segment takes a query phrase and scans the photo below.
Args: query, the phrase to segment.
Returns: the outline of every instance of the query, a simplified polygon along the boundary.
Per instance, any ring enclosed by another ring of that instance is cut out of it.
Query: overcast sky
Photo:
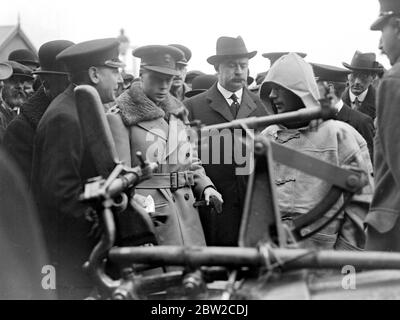
[[[269,69],[269,62],[260,54],[272,51],[300,51],[308,53],[307,61],[330,64],[341,66],[343,61],[350,62],[355,50],[376,53],[378,61],[389,67],[388,60],[379,53],[378,46],[380,32],[369,31],[370,25],[378,15],[379,9],[378,0],[236,0],[69,0],[65,1],[53,0],[15,0],[7,2],[0,12],[0,24],[5,25],[16,24],[19,12],[22,28],[38,49],[46,40],[65,39],[77,42],[99,38],[114,37],[118,36],[120,28],[124,28],[132,46],[155,44],[180,43],[190,48],[194,53],[188,69],[199,69],[210,74],[214,70],[205,60],[215,53],[216,40],[220,36],[242,36],[249,51],[258,50],[258,55],[250,61],[250,70],[252,75]]]

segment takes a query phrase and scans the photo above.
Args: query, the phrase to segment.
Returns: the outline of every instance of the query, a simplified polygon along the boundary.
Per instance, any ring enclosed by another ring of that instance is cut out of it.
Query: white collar
[[[229,98],[234,94],[236,95],[238,99],[238,103],[241,104],[242,97],[243,93],[243,88],[242,88],[235,92],[228,91],[228,90],[221,86],[219,82],[217,83],[217,87],[220,92],[228,103],[230,105],[231,105],[233,101],[233,100]]]
[[[352,104],[353,103],[354,103],[356,97],[358,98],[359,102],[363,102],[365,99],[368,92],[368,88],[358,96],[354,95],[351,90],[350,88],[349,91],[349,96]]]
[[[340,98],[336,104],[335,103],[335,108],[336,108],[338,113],[340,112],[344,104],[343,100],[341,99]]]

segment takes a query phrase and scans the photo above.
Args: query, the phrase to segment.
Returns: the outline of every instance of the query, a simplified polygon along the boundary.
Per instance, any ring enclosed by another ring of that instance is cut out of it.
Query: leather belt
[[[181,171],[183,172],[160,173],[156,173],[149,179],[144,181],[137,185],[136,189],[171,189],[171,191],[175,191],[180,188],[194,185],[194,176],[193,172],[189,171]]]

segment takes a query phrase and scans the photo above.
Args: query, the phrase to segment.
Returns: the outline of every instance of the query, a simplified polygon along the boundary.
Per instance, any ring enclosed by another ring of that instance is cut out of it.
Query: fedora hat
[[[377,31],[378,30],[382,30],[386,22],[390,17],[395,16],[400,16],[400,2],[397,0],[379,0],[380,4],[380,12],[379,16],[374,22],[369,29]]]
[[[218,38],[216,46],[216,55],[210,56],[206,61],[212,65],[217,64],[223,60],[230,58],[235,58],[246,57],[250,59],[254,57],[257,53],[257,51],[248,52],[242,37],[239,36],[236,38],[222,36],[222,37]]]
[[[13,69],[9,64],[5,63],[0,63],[0,81],[5,80],[11,77],[12,73],[13,73]]]
[[[360,71],[375,72],[377,73],[382,71],[382,68],[376,60],[376,56],[375,53],[361,53],[360,51],[356,51],[350,64],[343,62],[343,66],[353,71]]]
[[[194,78],[192,84],[192,90],[185,93],[185,97],[189,98],[194,96],[207,90],[212,87],[212,85],[216,83],[218,79],[217,76],[209,74],[204,74],[206,75],[200,75]]]
[[[62,51],[67,48],[75,44],[71,41],[63,40],[54,40],[56,41],[51,41],[44,44],[40,47],[38,55],[39,55],[39,59],[41,67],[32,73],[35,74],[53,74],[68,75],[64,64],[56,60],[56,56]]]

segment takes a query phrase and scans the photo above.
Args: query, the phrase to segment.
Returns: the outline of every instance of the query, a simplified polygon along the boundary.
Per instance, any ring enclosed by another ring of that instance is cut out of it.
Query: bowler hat
[[[22,64],[15,61],[6,61],[6,64],[10,65],[12,68],[12,77],[14,76],[18,76],[26,79],[27,80],[33,80],[34,78],[32,75],[32,70],[28,67]]]
[[[270,65],[272,66],[278,59],[284,55],[290,54],[288,53],[290,52],[269,52],[267,53],[263,53],[262,56],[270,60]],[[295,53],[301,57],[301,58],[305,58],[307,55],[306,53],[298,52]]]
[[[231,58],[235,58],[246,57],[250,59],[254,57],[257,53],[257,51],[248,52],[242,37],[239,36],[236,38],[222,36],[222,37],[218,38],[216,45],[216,55],[210,56],[207,60],[208,63],[215,65],[219,63],[224,60]]]
[[[9,64],[5,63],[0,63],[0,81],[8,79],[12,75],[13,71],[12,67]]]
[[[393,16],[400,16],[400,1],[396,0],[379,0],[380,4],[380,12],[379,16],[370,27],[371,30],[381,30],[385,24],[388,19]]]
[[[313,68],[314,74],[318,81],[324,81],[340,83],[346,83],[347,81],[347,77],[351,72],[350,70],[329,65],[314,63],[310,63]]]
[[[24,49],[13,50],[9,55],[8,58],[9,61],[15,61],[24,65],[28,64],[37,67],[39,67],[39,63],[37,58],[35,54],[32,52],[28,50]]]
[[[141,58],[141,67],[145,69],[157,72],[163,74],[178,76],[180,73],[176,69],[176,65],[177,61],[181,61],[184,57],[184,53],[179,49],[171,46],[159,45],[146,45],[148,46],[143,46],[136,49],[132,52],[133,56]]]
[[[185,65],[185,67],[190,60],[192,56],[192,53],[190,49],[185,46],[178,44],[170,44],[169,46],[175,47],[176,48],[180,50],[184,53],[184,58],[180,61],[175,62],[178,64]]]
[[[378,72],[382,71],[382,68],[376,60],[376,56],[375,53],[361,53],[360,51],[356,51],[350,64],[343,62],[343,65],[347,68],[353,71],[359,71],[374,72],[378,73]]]
[[[44,44],[39,48],[39,59],[41,67],[37,70],[32,73],[37,74],[56,74],[67,75],[66,66],[60,62],[56,60],[56,57],[60,52],[74,44],[73,42],[66,40],[54,40],[56,41],[51,41]]]
[[[217,76],[209,74],[204,74],[206,75],[200,75],[194,78],[192,84],[192,90],[185,93],[185,97],[189,98],[205,91],[209,89],[212,85],[216,83],[218,79]]]
[[[64,63],[68,71],[72,73],[83,71],[93,66],[104,66],[112,68],[119,68],[125,66],[119,59],[119,42],[114,38],[108,38],[106,39],[98,39],[84,42],[73,45],[60,52],[56,57],[56,61]]]

